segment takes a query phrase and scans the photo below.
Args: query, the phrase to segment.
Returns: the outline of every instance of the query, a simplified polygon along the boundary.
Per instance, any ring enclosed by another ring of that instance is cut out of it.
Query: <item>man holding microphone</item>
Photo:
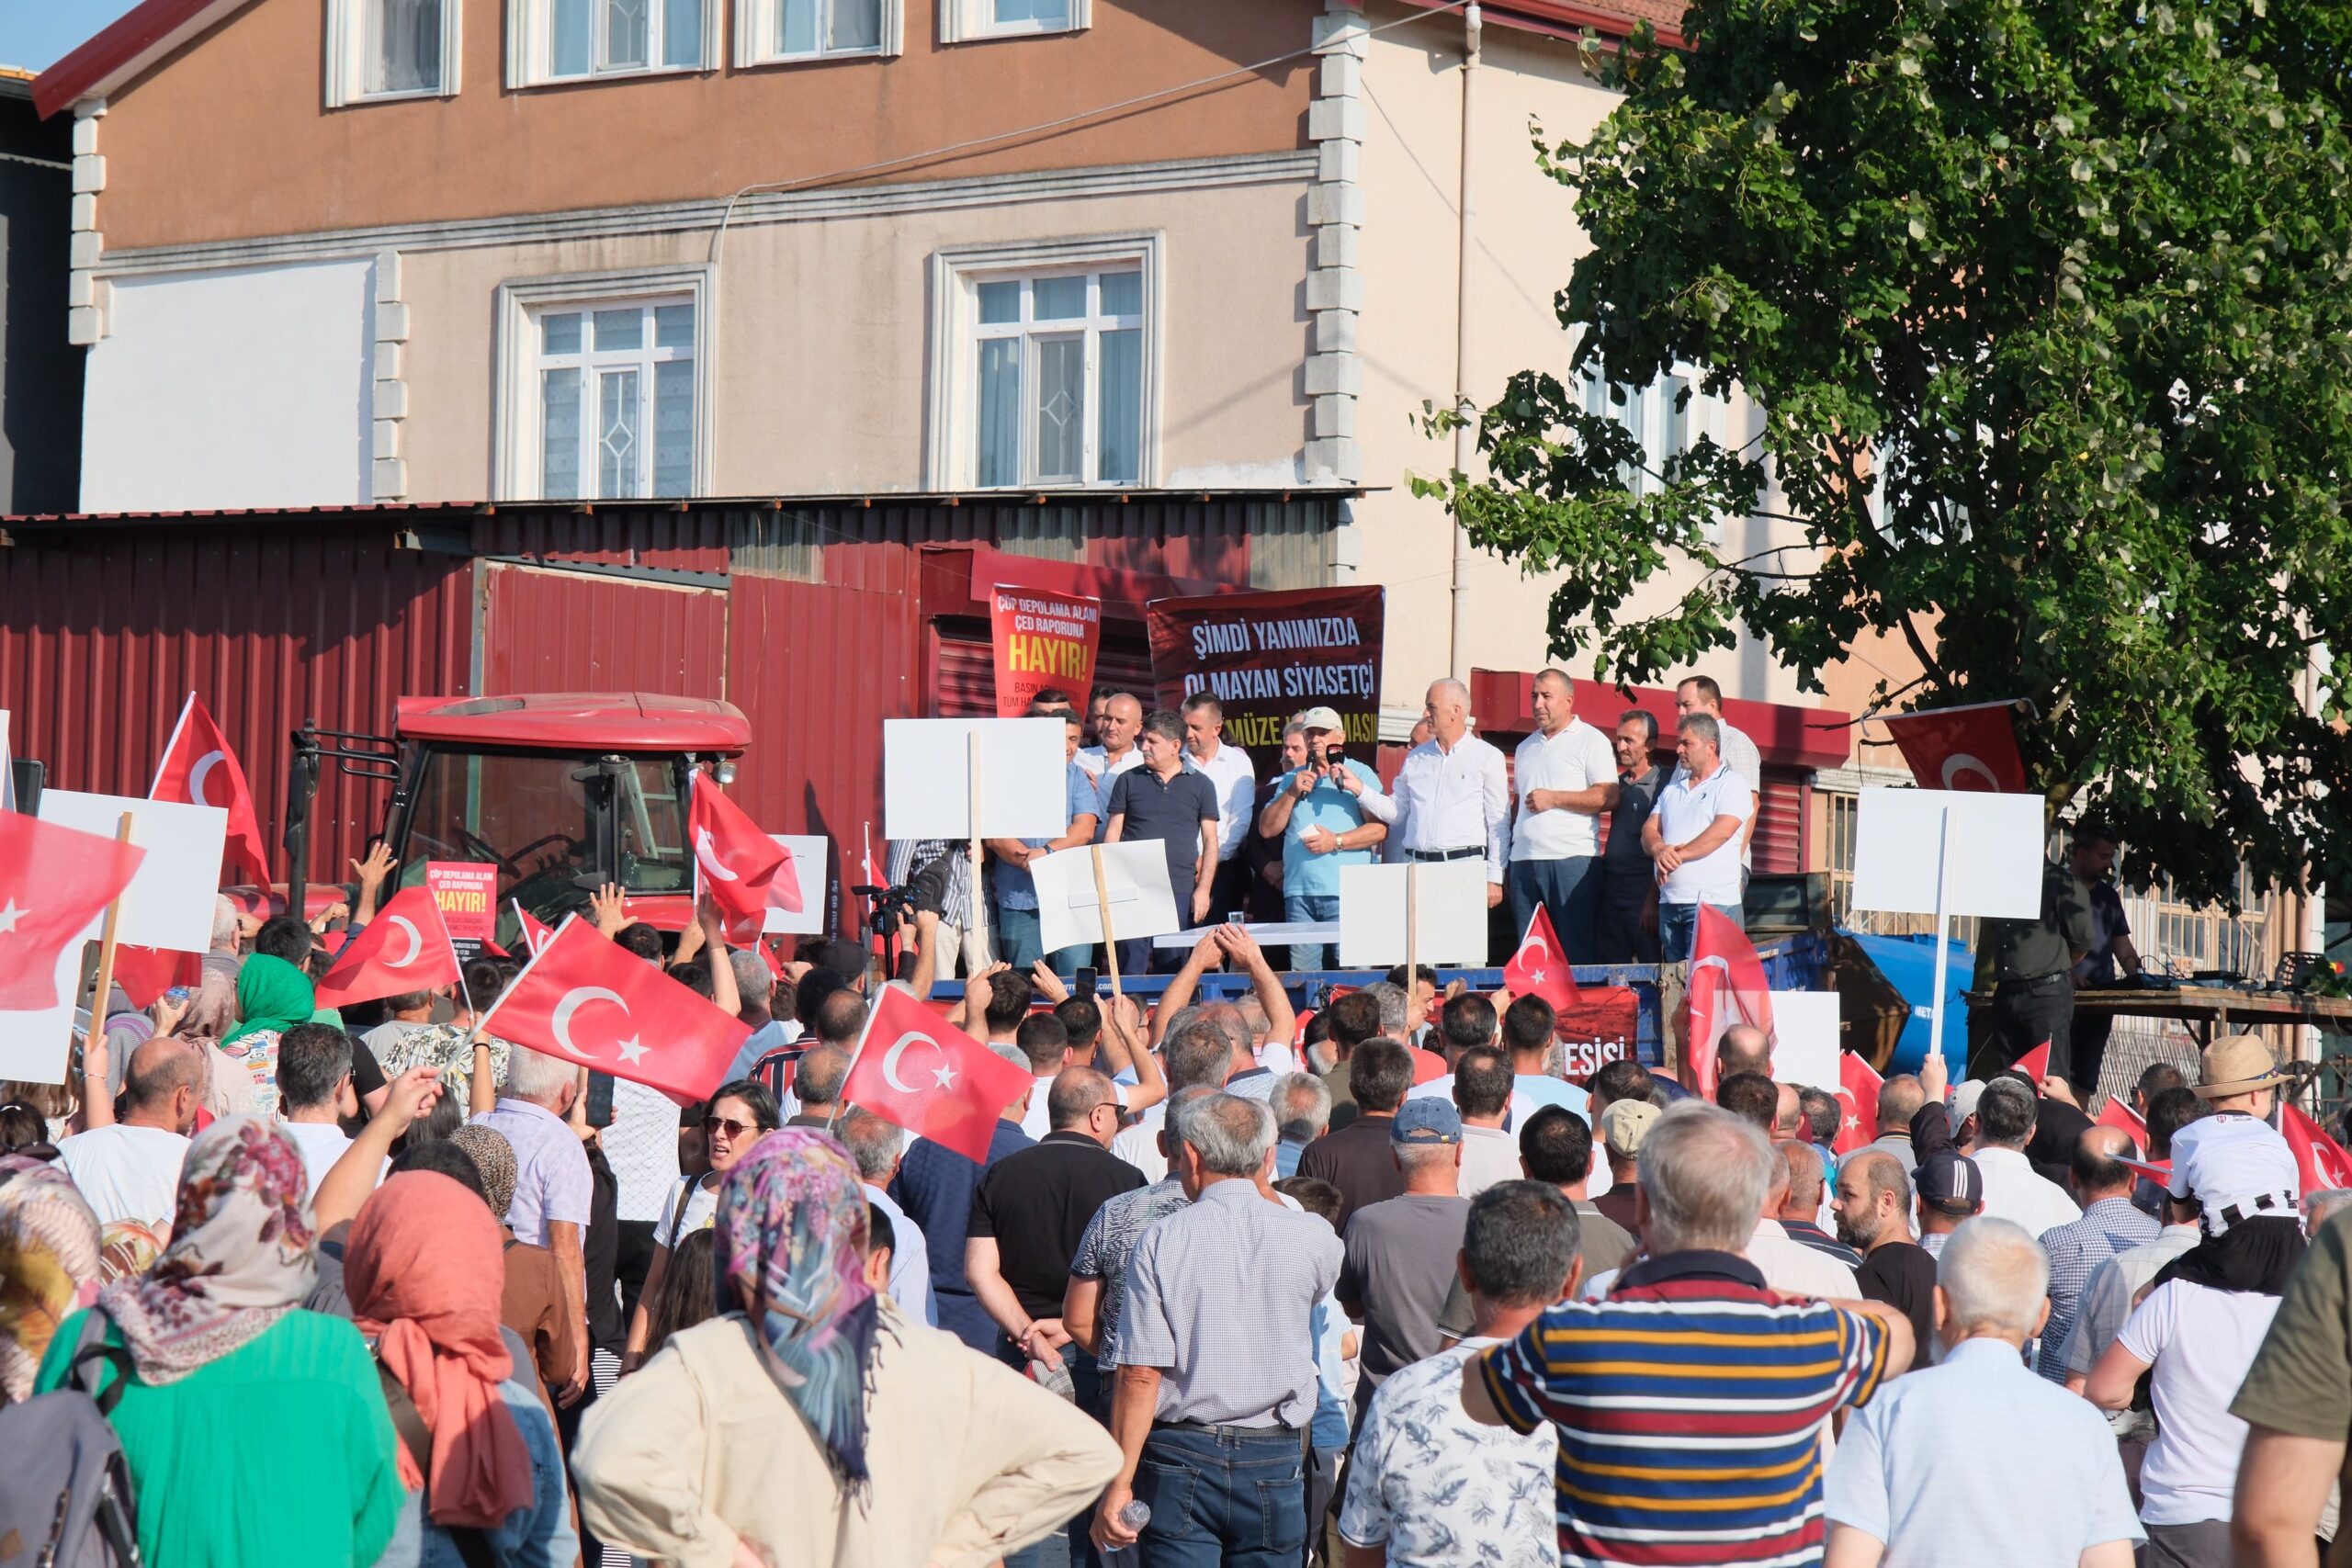
[[[1339,876],[1341,864],[1372,864],[1374,849],[1384,840],[1396,811],[1371,766],[1344,755],[1341,720],[1332,708],[1317,705],[1298,716],[1308,752],[1306,764],[1281,776],[1257,823],[1260,836],[1283,840],[1285,921],[1336,921],[1339,914]],[[1318,970],[1327,966],[1328,947],[1320,943],[1294,943],[1290,954],[1293,970]]]

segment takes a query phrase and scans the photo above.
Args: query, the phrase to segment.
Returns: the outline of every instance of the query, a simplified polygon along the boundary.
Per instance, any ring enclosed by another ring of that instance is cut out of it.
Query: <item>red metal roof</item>
[[[1755,740],[1764,763],[1817,770],[1846,766],[1851,755],[1851,716],[1842,710],[1728,698],[1723,702],[1723,716]],[[1481,734],[1490,739],[1528,733],[1535,728],[1531,699],[1535,672],[1472,670],[1472,706]],[[1575,680],[1575,716],[1609,732],[1628,708],[1638,708],[1657,719],[1662,745],[1669,747],[1679,716],[1673,688],[1642,687],[1620,688],[1586,678]]]
[[[251,0],[144,0],[57,62],[35,79],[32,95],[37,111],[43,118],[90,97],[102,96],[167,51],[212,26],[219,18]]]
[[[712,751],[737,755],[750,746],[752,730],[741,711],[728,702],[638,692],[615,694],[543,694],[478,697],[401,697],[395,706],[395,734],[399,737],[486,746],[514,745],[586,751]]]

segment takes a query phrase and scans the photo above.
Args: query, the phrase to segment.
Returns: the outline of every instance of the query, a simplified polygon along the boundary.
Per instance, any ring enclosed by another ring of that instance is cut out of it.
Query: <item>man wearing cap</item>
[[[1634,1193],[1638,1152],[1645,1134],[1663,1112],[1646,1100],[1621,1100],[1609,1104],[1599,1117],[1602,1143],[1611,1176],[1610,1190],[1593,1200],[1600,1213],[1632,1235],[1636,1233]]]
[[[1346,1223],[1344,1257],[1336,1291],[1340,1304],[1363,1328],[1356,1410],[1359,1420],[1378,1384],[1393,1372],[1442,1348],[1438,1317],[1447,1299],[1470,1205],[1457,1191],[1464,1130],[1456,1107],[1441,1100],[1408,1100],[1390,1126],[1391,1153],[1404,1182],[1401,1195],[1357,1209]]]
[[[1531,701],[1538,728],[1521,742],[1515,752],[1513,775],[1518,799],[1507,878],[1515,927],[1523,933],[1539,906],[1545,909],[1567,963],[1591,963],[1599,961],[1599,917],[1601,891],[1599,815],[1616,807],[1621,792],[1612,744],[1597,728],[1573,716],[1573,682],[1563,671],[1547,668],[1533,679]]]
[[[1283,842],[1284,920],[1291,922],[1338,920],[1340,867],[1348,864],[1371,864],[1396,816],[1396,807],[1383,790],[1377,774],[1366,763],[1343,755],[1341,720],[1333,708],[1317,705],[1298,716],[1307,750],[1306,763],[1280,775],[1256,826],[1261,837]],[[1329,943],[1293,943],[1289,964],[1294,971],[1326,968]]]
[[[1940,1089],[1940,1073],[1930,1072],[1928,1086],[1931,1094],[1913,1118],[1910,1133],[1918,1161],[1915,1172],[1921,1247],[1932,1256],[1939,1255],[1951,1232],[1984,1207],[1983,1176],[1973,1159],[1959,1153],[1953,1145],[1948,1110],[1933,1093]]]

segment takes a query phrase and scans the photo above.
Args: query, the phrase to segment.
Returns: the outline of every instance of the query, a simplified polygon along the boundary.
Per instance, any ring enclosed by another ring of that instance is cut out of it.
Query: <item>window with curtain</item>
[[[365,91],[368,94],[434,93],[443,88],[444,0],[371,0],[367,22]]]
[[[668,299],[549,305],[534,311],[539,494],[542,499],[616,499],[688,496],[694,491],[695,444],[695,308],[690,300]]]
[[[753,56],[761,61],[817,59],[843,54],[873,54],[894,51],[886,34],[896,32],[888,0],[739,0]]]
[[[940,0],[944,41],[1079,29],[1090,25],[1090,0]]]
[[[1145,305],[1142,271],[1130,264],[1099,271],[978,279],[973,283],[976,354],[974,478],[978,486],[1134,484],[1142,473]]]
[[[706,65],[706,0],[542,0],[547,27],[548,77],[557,79],[670,69],[700,69]]]

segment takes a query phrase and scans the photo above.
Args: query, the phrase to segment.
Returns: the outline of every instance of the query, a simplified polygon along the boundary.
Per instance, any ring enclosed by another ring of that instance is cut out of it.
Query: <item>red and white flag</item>
[[[215,721],[195,694],[191,692],[168,742],[149,795],[153,800],[226,807],[228,818],[224,861],[237,863],[266,883],[269,875],[269,859],[245,773]]]
[[[2094,1124],[2113,1127],[2125,1133],[2144,1156],[2148,1146],[2148,1131],[2144,1122],[2120,1096],[2109,1094],[2098,1117],[2094,1118]]]
[[[99,915],[129,885],[146,852],[137,846],[12,812],[0,813],[0,1011],[41,1011],[60,1005],[55,977],[64,948],[82,942]]]
[[[1717,1046],[1724,1032],[1743,1022],[1763,1031],[1770,1041],[1774,1032],[1769,978],[1751,942],[1737,922],[1703,903],[1698,907],[1697,926],[1686,993],[1686,1039],[1698,1094],[1712,1100],[1715,1088]]]
[[[201,982],[201,954],[119,942],[113,978],[135,1009],[149,1008],[175,985],[194,990]]]
[[[1841,1157],[1875,1140],[1878,1117],[1878,1100],[1883,1078],[1861,1055],[1851,1051],[1840,1052],[1840,1083],[1836,1094],[1842,1103],[1840,1126],[1832,1145],[1833,1153]]]
[[[796,857],[788,846],[778,844],[781,858],[769,884],[765,906],[789,913],[802,913],[805,908],[805,901]]]
[[[511,907],[517,919],[519,936],[528,955],[535,955],[539,953],[553,937],[554,931],[524,909],[517,900],[510,900]]]
[[[335,1007],[409,993],[434,990],[458,981],[461,966],[433,890],[420,884],[396,893],[359,933],[346,941],[315,989],[320,1007]]]
[[[884,986],[868,1019],[841,1099],[910,1131],[984,1164],[995,1125],[1005,1109],[1022,1097],[1034,1080],[1026,1070],[999,1057],[978,1040],[947,1023],[901,986]]]
[[[1579,999],[1579,990],[1544,906],[1538,901],[1520,945],[1503,970],[1504,986],[1513,996],[1531,995],[1540,998],[1558,1011],[1572,1006]]]
[[[693,778],[688,829],[697,865],[699,883],[729,922],[750,922],[754,930],[763,918],[773,880],[784,858],[784,852],[772,837],[760,830],[741,807],[733,803],[707,773],[697,772]]]
[[[569,916],[480,1021],[485,1032],[613,1076],[654,1087],[684,1104],[708,1098],[721,1084],[751,1029],[660,970],[616,945],[576,915]]]
[[[2280,1129],[2296,1156],[2302,1194],[2324,1189],[2352,1188],[2352,1156],[2306,1113],[2291,1104],[2280,1104]]]
[[[2013,703],[2005,702],[1883,716],[1891,738],[1897,743],[1917,783],[1926,789],[2026,794],[2030,786],[2017,744],[2012,716]]]
[[[2048,1075],[2052,1042],[2046,1040],[2018,1058],[2012,1066],[2012,1070],[2024,1074],[2038,1087]]]

